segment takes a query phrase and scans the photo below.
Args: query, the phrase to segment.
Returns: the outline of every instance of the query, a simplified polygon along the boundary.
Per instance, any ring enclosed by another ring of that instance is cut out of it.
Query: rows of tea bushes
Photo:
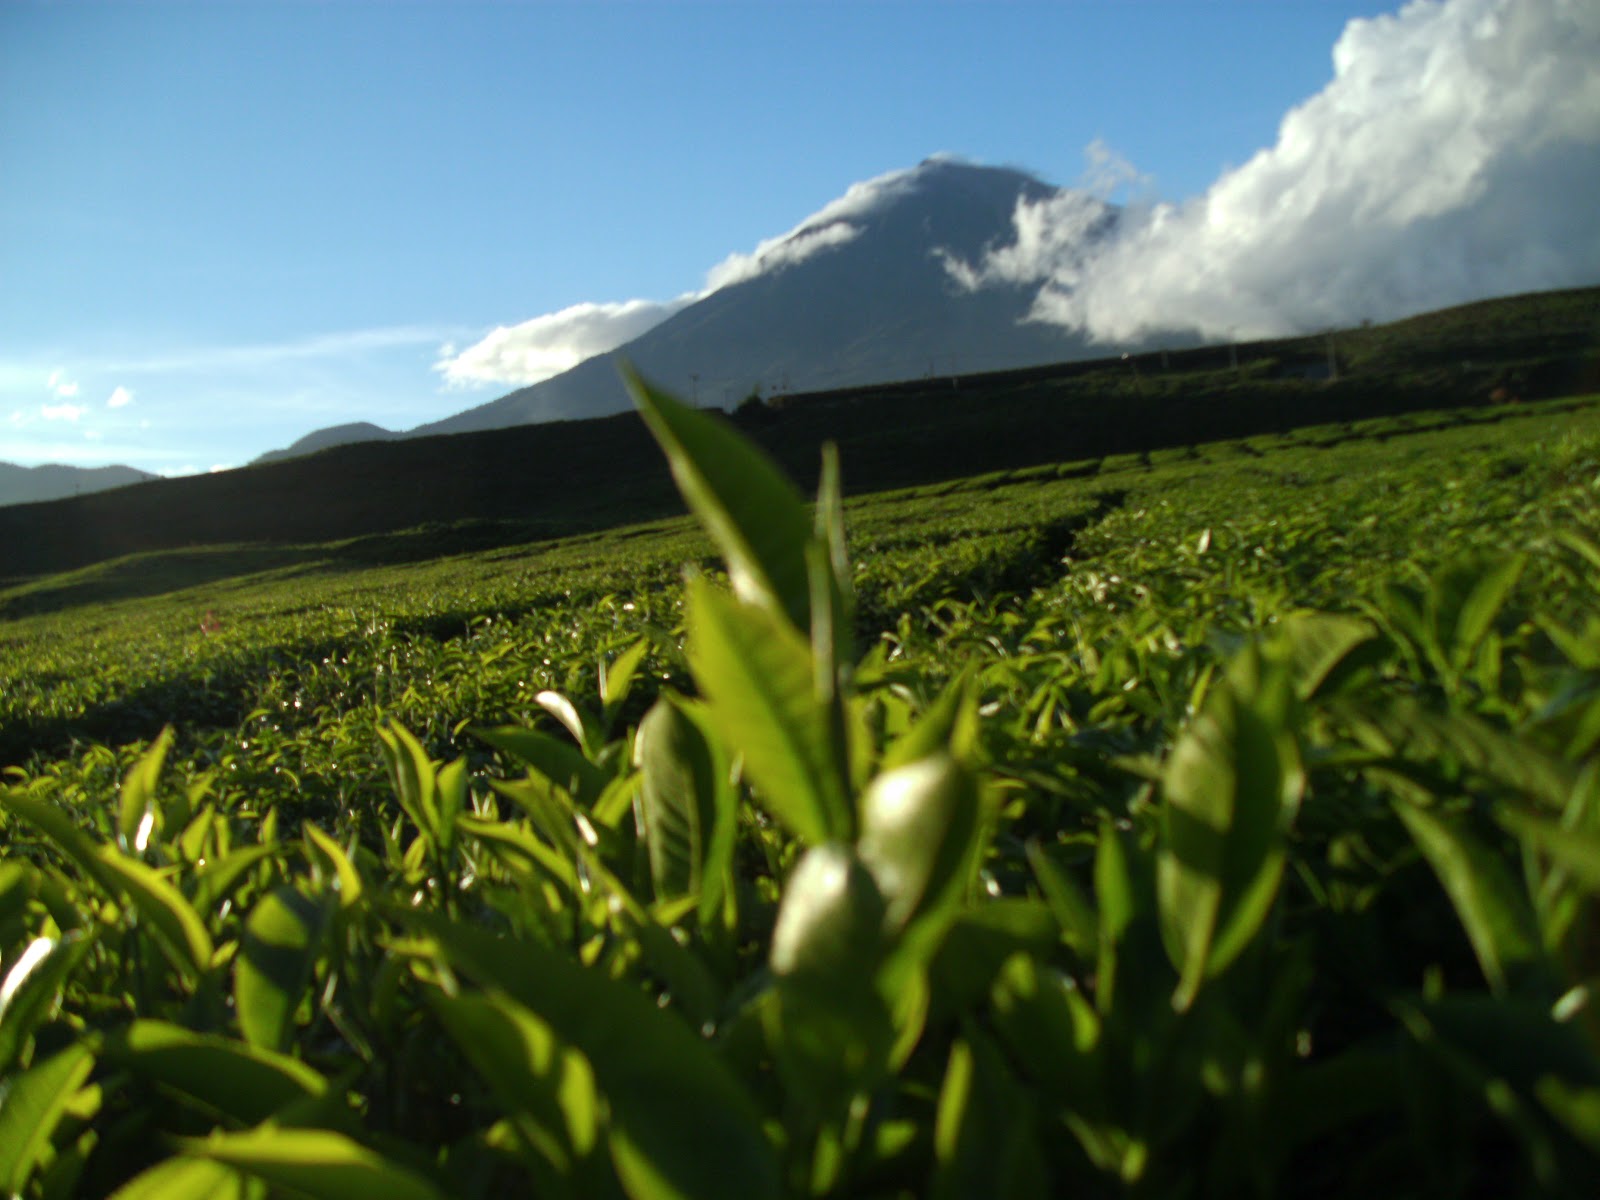
[[[111,564],[98,578],[37,581],[0,633],[0,1116],[0,1190],[27,1197],[398,1196],[1590,1196],[1600,1173],[1600,940],[1600,411],[1590,402],[1353,426],[973,479],[845,503],[831,460],[813,506],[722,422],[636,384],[638,401],[696,520],[360,573],[308,554],[259,574],[156,594],[160,564]],[[74,607],[74,589],[113,590],[122,571],[143,596]]]

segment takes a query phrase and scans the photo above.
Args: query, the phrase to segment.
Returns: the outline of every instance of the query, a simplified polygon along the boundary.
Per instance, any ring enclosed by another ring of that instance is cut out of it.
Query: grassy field
[[[1600,1173],[1600,947],[1593,938],[1600,860],[1600,397],[1402,414],[1031,466],[846,500],[825,485],[814,514],[725,428],[659,398],[644,404],[695,516],[458,553],[473,529],[425,529],[313,544],[212,546],[123,557],[0,592],[0,1186],[22,1195],[596,1195],[1585,1196]]]

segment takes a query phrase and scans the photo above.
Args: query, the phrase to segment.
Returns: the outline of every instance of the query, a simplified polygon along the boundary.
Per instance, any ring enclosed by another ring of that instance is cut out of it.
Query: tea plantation
[[[26,582],[0,596],[0,1192],[34,1198],[619,1196],[1592,1197],[1600,1165],[1600,396],[1397,416],[1015,471],[841,500],[851,463],[827,461],[812,505],[729,426],[636,384],[639,405],[693,517],[458,555],[424,530],[408,562],[364,566],[351,544],[212,547],[151,553]]]

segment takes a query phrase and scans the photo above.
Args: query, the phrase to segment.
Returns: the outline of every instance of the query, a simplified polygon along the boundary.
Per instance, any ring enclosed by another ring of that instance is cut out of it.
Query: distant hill
[[[797,395],[742,408],[736,420],[803,484],[814,477],[823,442],[839,445],[846,489],[862,492],[1052,462],[1070,462],[1422,409],[1600,392],[1600,287],[1482,302],[1386,325],[1296,339],[1168,351]],[[426,528],[430,555],[591,530],[682,511],[665,467],[637,415],[628,414],[445,436],[347,444],[288,460],[149,484],[114,496],[84,494],[50,503],[0,509],[0,585],[144,551],[223,545],[280,546],[376,538],[368,550],[353,542],[342,552],[387,554],[381,539],[400,531]]]
[[[82,468],[53,464],[30,467],[0,462],[0,506],[39,502],[92,493],[152,480],[159,477],[129,467],[117,465],[93,468]]]
[[[299,439],[286,448],[267,452],[257,457],[253,462],[260,463],[272,462],[314,453],[332,447],[367,441],[388,441],[404,435],[367,422],[356,422],[318,430]]]

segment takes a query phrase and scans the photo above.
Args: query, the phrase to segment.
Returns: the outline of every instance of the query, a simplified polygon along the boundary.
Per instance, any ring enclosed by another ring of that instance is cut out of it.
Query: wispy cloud
[[[87,411],[86,407],[78,405],[66,404],[46,405],[40,407],[39,411],[42,418],[47,421],[56,421],[77,422]]]
[[[113,409],[123,408],[133,403],[133,393],[125,387],[118,385],[112,392],[107,401],[107,407]]]
[[[340,358],[408,347],[433,347],[450,338],[462,336],[467,331],[458,327],[407,325],[335,332],[282,341],[216,346],[197,346],[140,357],[122,358],[98,364],[101,371],[112,374],[175,373],[193,371],[261,369],[308,360]]]
[[[976,263],[954,265],[952,274],[970,284],[1031,277],[1042,283],[1032,315],[1114,342],[1180,329],[1216,337],[1269,335],[1398,316],[1484,296],[1600,282],[1600,70],[1600,7],[1586,0],[1450,0],[1412,3],[1394,15],[1350,22],[1333,50],[1334,78],[1321,92],[1284,116],[1277,140],[1191,202],[1130,207],[1111,236],[1090,241],[1087,254],[1070,251],[1083,232],[1085,210],[1079,202],[1050,200],[1018,208],[1015,241]]]

